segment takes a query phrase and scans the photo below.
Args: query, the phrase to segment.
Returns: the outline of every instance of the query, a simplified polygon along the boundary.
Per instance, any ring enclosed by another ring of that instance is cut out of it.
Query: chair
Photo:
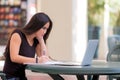
[[[108,48],[107,61],[110,62],[108,61],[113,62],[119,62],[120,60],[120,35],[112,35],[114,36],[109,36],[108,39]],[[120,80],[120,75],[110,75],[109,74],[108,79],[111,80],[115,79]]]
[[[3,73],[2,69],[0,69],[0,80],[6,80],[6,74],[5,73]],[[6,60],[4,59],[4,56],[2,56],[0,57],[0,64],[3,64],[4,61],[3,60]],[[2,63],[1,63],[2,62]]]
[[[2,80],[6,80],[6,75],[4,73],[0,72],[0,76]]]
[[[0,80],[3,79],[1,80],[6,80],[6,75],[2,72],[4,71],[0,71],[0,75],[1,79]]]

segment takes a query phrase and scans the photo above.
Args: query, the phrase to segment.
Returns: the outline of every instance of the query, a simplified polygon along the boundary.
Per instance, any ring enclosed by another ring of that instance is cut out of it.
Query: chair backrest
[[[112,61],[112,62],[116,61],[114,62],[120,61],[120,35],[112,35],[114,36],[109,36],[108,39],[108,51],[109,49],[107,57],[107,61]]]

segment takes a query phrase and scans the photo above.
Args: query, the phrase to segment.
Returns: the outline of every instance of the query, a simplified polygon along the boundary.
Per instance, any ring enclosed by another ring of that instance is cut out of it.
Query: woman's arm
[[[51,61],[51,57],[50,59],[47,48],[45,43],[43,39],[42,37],[42,39],[38,39],[39,43],[36,48],[36,51],[38,59],[42,59],[40,61],[42,62]]]
[[[42,39],[38,39],[39,43],[36,48],[37,55],[40,57],[43,56],[49,56],[48,53],[48,51],[45,43],[43,39],[42,37]]]
[[[10,57],[12,62],[21,63],[25,63],[29,62],[34,63],[36,62],[36,59],[35,58],[31,58],[19,55],[19,52],[21,43],[21,39],[19,34],[18,33],[14,33],[11,37],[10,42]]]

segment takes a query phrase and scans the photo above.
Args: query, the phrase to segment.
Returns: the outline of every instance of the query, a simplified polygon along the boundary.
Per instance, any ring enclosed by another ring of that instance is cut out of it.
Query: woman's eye
[[[48,28],[44,27],[42,28],[45,30]]]
[[[44,26],[43,29],[46,29]]]

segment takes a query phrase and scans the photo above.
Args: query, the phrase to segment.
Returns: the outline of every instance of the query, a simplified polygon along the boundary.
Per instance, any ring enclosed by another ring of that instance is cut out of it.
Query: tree
[[[104,0],[88,0],[88,24],[94,26],[96,26],[102,23],[103,20],[99,19],[100,18],[104,17],[103,16],[104,6]]]

